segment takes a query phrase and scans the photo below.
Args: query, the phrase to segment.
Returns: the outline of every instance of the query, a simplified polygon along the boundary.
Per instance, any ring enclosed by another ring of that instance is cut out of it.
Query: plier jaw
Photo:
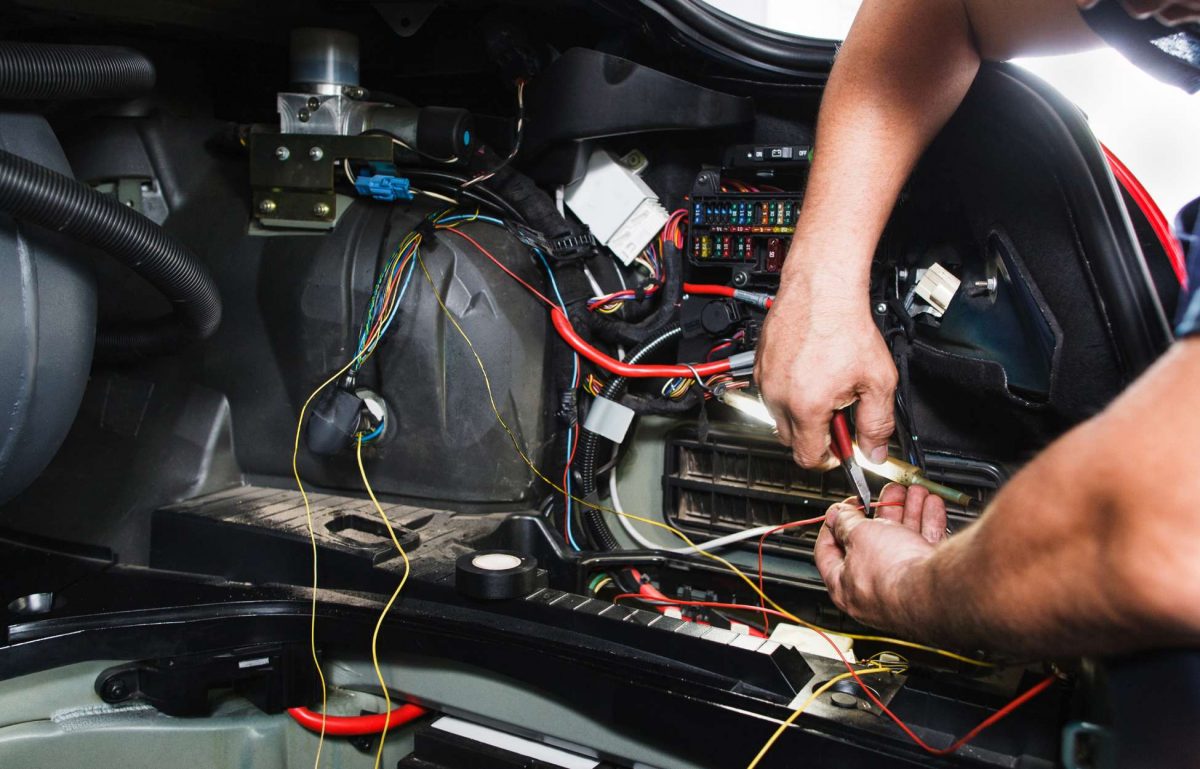
[[[865,514],[870,517],[872,513],[871,500],[871,493],[861,466],[855,458],[853,443],[844,410],[839,410],[834,412],[831,424],[831,447],[834,454],[838,459],[848,479],[851,488],[859,499]]]

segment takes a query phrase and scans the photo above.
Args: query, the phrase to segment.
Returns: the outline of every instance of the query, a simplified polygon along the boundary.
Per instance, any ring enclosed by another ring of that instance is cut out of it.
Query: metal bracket
[[[391,140],[384,136],[353,136],[297,134],[257,133],[250,136],[250,181],[253,193],[254,214],[264,226],[310,226],[315,223],[325,227],[332,227],[337,217],[337,203],[334,188],[336,166],[344,159],[363,161],[391,161],[393,154]]]
[[[266,713],[278,713],[288,707],[304,705],[316,690],[316,680],[308,646],[303,644],[272,644],[238,648],[222,652],[135,662],[111,667],[101,672],[95,683],[95,692],[106,702],[112,704],[130,701],[146,702],[166,714],[174,716],[199,716],[211,713],[210,690],[232,688]]]

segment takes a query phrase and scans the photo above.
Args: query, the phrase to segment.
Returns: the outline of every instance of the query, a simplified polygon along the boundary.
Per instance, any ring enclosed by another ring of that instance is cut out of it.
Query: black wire
[[[525,223],[525,217],[506,200],[487,187],[481,184],[477,184],[465,189],[460,188],[461,183],[466,181],[467,177],[441,170],[418,168],[398,168],[397,173],[415,180],[430,181],[442,186],[437,191],[445,193],[454,198],[466,198],[503,212],[506,218]]]
[[[458,161],[458,158],[440,158],[422,150],[390,131],[378,128],[371,128],[360,132],[363,136],[376,135],[384,136],[395,142],[400,142],[399,149],[412,152],[424,158],[437,162],[447,164],[452,160]]]
[[[706,609],[727,622],[731,624],[737,623],[746,625],[766,635],[766,626],[749,619],[742,619],[729,615],[722,611],[713,607],[695,607]]]

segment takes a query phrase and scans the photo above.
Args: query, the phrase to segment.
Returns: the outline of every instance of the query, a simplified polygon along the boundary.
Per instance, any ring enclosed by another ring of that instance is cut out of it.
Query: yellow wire
[[[363,352],[359,352],[333,374],[314,389],[304,402],[298,416],[293,446],[292,465],[294,479],[303,499],[312,555],[312,592],[310,618],[310,654],[319,679],[321,690],[321,725],[314,763],[314,769],[319,769],[320,761],[327,729],[328,686],[317,653],[315,638],[318,596],[318,549],[315,534],[311,503],[298,470],[298,452],[305,415],[312,402],[324,389],[343,375],[356,363],[364,359]],[[412,237],[412,233],[403,241],[399,251],[403,249]]]
[[[736,566],[721,556],[697,548],[696,543],[681,531],[663,522],[606,507],[569,494],[558,484],[541,472],[521,447],[519,439],[504,419],[496,403],[490,379],[483,361],[469,337],[446,306],[421,256],[418,252],[415,257],[442,311],[468,346],[481,372],[491,409],[501,427],[506,433],[520,457],[537,477],[558,492],[566,495],[573,501],[588,508],[620,516],[668,531],[683,541],[697,553],[718,563],[739,577],[763,601],[795,623],[823,633],[831,633],[857,640],[882,642],[922,650],[967,664],[985,668],[995,667],[990,663],[982,662],[960,654],[913,642],[880,636],[840,633],[816,625],[800,618],[787,610],[764,593],[754,581]]]
[[[371,648],[373,667],[380,684],[385,701],[385,718],[375,759],[374,769],[380,768],[388,728],[388,720],[386,715],[391,713],[391,701],[387,686],[381,671],[377,650],[377,641],[383,622],[406,583],[411,571],[410,561],[395,532],[394,528],[384,512],[374,493],[367,476],[362,458],[363,435],[359,434],[356,446],[356,457],[359,471],[365,488],[376,510],[386,526],[392,541],[404,562],[404,571],[400,581],[382,610],[377,621],[372,635]]]
[[[854,677],[854,673],[847,672],[832,678],[813,691],[810,695],[775,731],[745,769],[755,769],[770,749],[782,734],[819,697],[839,682]],[[890,668],[882,667],[855,671],[858,676],[873,675],[893,672]]]
[[[304,502],[307,526],[312,552],[312,569],[313,577],[310,622],[310,653],[319,678],[321,689],[321,726],[314,764],[314,769],[318,769],[327,727],[326,713],[328,692],[325,678],[318,658],[315,639],[317,608],[318,574],[318,551],[310,502],[298,470],[298,452],[304,416],[311,403],[322,390],[344,374],[358,360],[357,355],[316,388],[308,397],[302,406],[297,423],[292,458],[292,467],[295,480]]]

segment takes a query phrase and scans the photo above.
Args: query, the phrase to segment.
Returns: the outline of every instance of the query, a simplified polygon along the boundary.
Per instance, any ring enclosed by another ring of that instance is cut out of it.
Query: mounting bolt
[[[119,701],[125,699],[129,694],[128,688],[123,680],[116,678],[112,678],[103,684],[102,695],[106,701]]]
[[[315,111],[319,109],[321,105],[320,101],[317,97],[313,96],[307,100],[307,106],[310,111]]]
[[[344,86],[342,92],[343,94],[349,98],[354,99],[362,99],[366,94],[365,89],[359,86]]]
[[[980,296],[995,293],[998,287],[998,279],[993,275],[985,280],[977,280],[972,283],[968,290],[969,296]]]
[[[308,109],[302,108],[297,112],[297,117],[300,122],[308,122],[310,118],[310,113]]]
[[[278,146],[275,150],[275,157],[281,162],[289,159],[290,155],[290,150],[285,146]]]
[[[330,214],[331,210],[330,206],[326,203],[320,202],[313,206],[313,214],[318,217],[326,217]]]
[[[735,272],[732,277],[732,281],[735,286],[740,287],[746,286],[749,282],[750,278],[749,274],[740,270]]]
[[[277,209],[277,205],[275,201],[270,199],[263,199],[259,204],[258,208],[261,214],[269,214],[274,213]]]
[[[318,146],[313,146],[309,151],[309,156],[311,160],[315,162],[319,161],[323,158],[324,154],[323,150]]]
[[[874,305],[874,310],[877,315],[885,315],[888,309],[887,303],[883,302],[879,302]]]

